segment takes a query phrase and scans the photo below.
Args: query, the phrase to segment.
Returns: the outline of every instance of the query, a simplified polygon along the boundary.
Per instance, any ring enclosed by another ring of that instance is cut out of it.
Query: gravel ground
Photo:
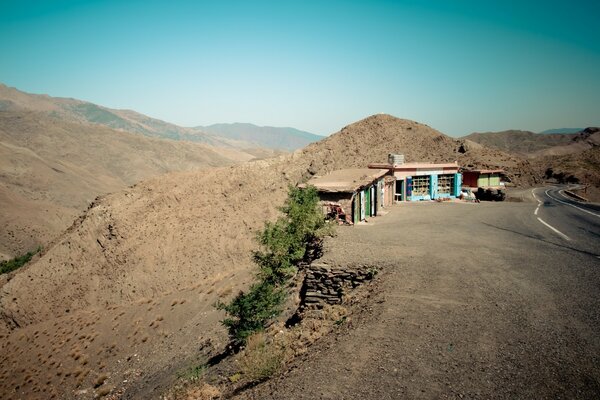
[[[471,204],[459,203],[422,203],[396,206],[386,215],[360,226],[341,228],[337,237],[327,241],[324,260],[333,264],[361,263],[382,267],[369,300],[356,309],[349,324],[315,346],[308,357],[297,360],[286,373],[241,394],[240,399],[363,399],[432,398],[595,398],[600,396],[600,264],[594,255],[564,246],[560,239],[536,221],[532,213],[534,202],[516,202]]]

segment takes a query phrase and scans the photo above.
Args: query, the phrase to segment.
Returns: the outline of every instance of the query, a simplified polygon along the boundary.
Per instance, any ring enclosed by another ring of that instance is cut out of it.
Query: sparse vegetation
[[[273,375],[283,364],[285,357],[285,351],[275,343],[269,341],[265,333],[259,332],[248,337],[245,349],[239,361],[240,368],[241,372],[246,379],[253,382],[263,380]]]
[[[36,254],[43,249],[39,246],[36,250],[27,252],[26,254],[13,258],[13,259],[0,262],[0,274],[11,272],[21,267],[29,262],[33,257]]]
[[[208,367],[206,364],[200,364],[202,365],[197,365],[190,368],[179,374],[179,377],[194,382],[198,381],[203,376],[206,371]]]
[[[226,311],[229,316],[221,322],[228,328],[230,337],[236,345],[245,344],[249,336],[256,332],[264,330],[268,322],[281,313],[281,308],[286,296],[285,286],[294,275],[300,262],[307,261],[320,249],[322,238],[331,232],[331,228],[318,208],[318,193],[314,187],[300,188],[290,186],[287,199],[280,211],[284,214],[274,222],[266,222],[264,230],[257,236],[262,249],[253,253],[255,263],[259,266],[259,282],[254,284],[247,293],[241,291],[229,304],[217,303],[217,307]]]

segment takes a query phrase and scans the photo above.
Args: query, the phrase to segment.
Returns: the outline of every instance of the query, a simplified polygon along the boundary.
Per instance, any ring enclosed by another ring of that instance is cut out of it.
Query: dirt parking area
[[[297,360],[287,372],[241,394],[238,398],[257,399],[336,399],[461,398],[532,398],[599,398],[600,391],[600,268],[595,256],[567,247],[532,217],[533,202],[519,202],[469,204],[461,203],[424,203],[395,206],[390,212],[363,225],[340,228],[337,237],[328,240],[322,261],[334,264],[365,264],[380,268],[369,301],[356,308],[347,325],[315,346],[308,357]]]

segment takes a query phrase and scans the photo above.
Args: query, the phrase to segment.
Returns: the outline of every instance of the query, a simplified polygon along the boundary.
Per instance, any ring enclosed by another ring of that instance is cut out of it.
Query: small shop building
[[[354,224],[381,213],[382,208],[393,205],[394,176],[386,169],[361,168],[363,169],[347,169],[337,170],[323,176],[315,176],[300,187],[314,186],[318,192],[324,213],[332,215],[337,219]]]
[[[462,170],[463,180],[463,186],[473,189],[481,188],[486,189],[498,189],[503,187],[506,179],[506,174],[504,170],[498,169],[494,170]]]
[[[388,163],[378,163],[370,164],[369,167],[377,170],[386,169],[396,178],[395,184],[394,195],[394,201],[408,201],[431,200],[447,198],[454,198],[460,196],[462,180],[461,174],[458,172],[459,168],[457,163],[446,163],[442,164],[428,163],[404,163],[403,156],[390,154]]]

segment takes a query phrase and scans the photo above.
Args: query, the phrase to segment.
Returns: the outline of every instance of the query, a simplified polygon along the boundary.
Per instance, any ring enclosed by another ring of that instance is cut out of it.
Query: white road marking
[[[535,194],[534,190],[536,189],[532,189],[532,194],[534,199],[540,204],[542,203],[541,200],[539,200]]]
[[[544,221],[538,217],[536,218],[543,224],[565,239],[566,240],[570,241],[571,239],[566,235],[561,232]]]
[[[532,195],[534,199],[538,202],[538,206],[536,208],[534,212],[534,215],[537,215],[539,208],[542,203],[537,197],[535,194],[534,189],[532,189]]]
[[[541,218],[537,217],[538,221],[540,222],[562,237],[566,240],[571,240],[568,236],[564,234],[552,226],[541,219]],[[539,199],[537,197],[535,194],[534,189],[532,189],[532,194],[535,199],[538,203],[538,205],[535,210],[533,214],[537,216],[538,211],[540,206],[543,202]],[[555,199],[548,194],[548,193],[549,188],[545,193],[550,198],[555,200],[560,201],[560,200]]]
[[[579,210],[600,218],[600,214],[597,214],[590,211],[574,205],[555,198],[549,195],[548,192],[551,189],[549,189],[545,191],[545,194],[551,199],[563,204],[570,206]]]

